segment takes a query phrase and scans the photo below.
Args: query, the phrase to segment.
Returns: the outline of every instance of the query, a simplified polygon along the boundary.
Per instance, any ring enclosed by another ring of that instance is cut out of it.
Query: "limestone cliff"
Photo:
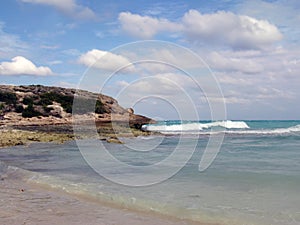
[[[102,94],[98,94],[86,91],[80,90],[80,99],[83,104],[76,104],[77,108],[73,107],[74,94],[79,90],[59,87],[51,87],[39,85],[20,86],[0,85],[0,124],[15,123],[27,125],[30,124],[53,124],[72,123],[72,112],[73,112],[79,115],[84,119],[93,116],[96,121],[105,122],[117,121],[124,122],[129,121],[130,125],[139,128],[144,124],[150,123],[154,122],[151,119],[140,115],[135,115],[133,109],[125,109],[118,104],[117,100],[111,97]],[[84,104],[89,104],[89,102],[94,104],[93,110],[87,110]]]

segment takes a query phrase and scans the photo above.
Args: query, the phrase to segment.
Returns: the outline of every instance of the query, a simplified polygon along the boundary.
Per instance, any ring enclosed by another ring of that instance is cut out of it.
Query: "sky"
[[[226,118],[231,120],[300,119],[300,93],[299,89],[300,79],[300,0],[228,0],[170,1],[122,0],[102,1],[80,0],[1,0],[0,5],[0,83],[18,85],[40,84],[44,85],[81,88],[110,95],[116,98],[123,107],[134,107],[135,112],[158,119],[176,119],[183,115],[183,119],[195,119],[193,110],[197,111],[199,119],[212,119],[212,111],[218,110],[213,104],[224,104],[226,108]]]

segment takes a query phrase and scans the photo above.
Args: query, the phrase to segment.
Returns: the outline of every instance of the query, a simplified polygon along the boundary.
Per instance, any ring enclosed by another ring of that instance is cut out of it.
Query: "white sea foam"
[[[175,124],[167,125],[168,124],[160,125],[145,125],[144,124],[143,129],[149,131],[155,131],[165,133],[176,133],[183,132],[193,133],[199,131],[201,131],[215,127],[222,127],[228,129],[248,129],[249,127],[246,122],[242,121],[232,121],[228,120],[226,121],[219,121],[207,123],[196,122],[192,123]]]
[[[293,133],[299,133],[300,131],[300,125],[295,125],[297,126],[294,126],[286,128],[266,129],[254,130],[238,130],[240,131],[232,130],[226,131],[226,133],[233,134],[254,134],[271,135],[281,135]]]
[[[164,134],[206,134],[224,132],[227,134],[231,134],[244,135],[248,134],[259,135],[277,135],[294,134],[298,134],[300,131],[300,124],[298,125],[285,128],[263,129],[251,129],[246,122],[242,121],[233,121],[227,120],[229,121],[221,121],[206,123],[192,123],[174,124],[166,125],[168,124],[160,125],[144,125],[142,129],[149,131],[155,131],[160,132]],[[215,127],[225,128],[225,130],[210,130],[210,128],[217,128]]]

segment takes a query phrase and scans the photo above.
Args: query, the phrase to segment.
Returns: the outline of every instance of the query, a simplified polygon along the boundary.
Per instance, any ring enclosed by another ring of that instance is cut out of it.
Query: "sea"
[[[5,177],[14,176],[26,182],[60,191],[66,194],[80,196],[93,201],[127,209],[193,221],[208,223],[232,225],[300,225],[300,121],[177,121],[161,121],[156,124],[143,125],[144,130],[160,132],[150,136],[118,138],[125,144],[108,143],[104,140],[88,139],[67,142],[63,144],[45,143],[33,143],[28,146],[19,146],[0,149],[0,176]]]

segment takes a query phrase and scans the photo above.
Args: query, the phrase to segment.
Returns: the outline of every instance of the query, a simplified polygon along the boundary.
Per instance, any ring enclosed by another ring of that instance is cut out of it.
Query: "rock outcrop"
[[[51,87],[39,85],[20,86],[0,85],[0,124],[18,123],[19,125],[38,124],[66,124],[72,122],[72,113],[80,115],[80,118],[87,118],[94,117],[97,122],[112,122],[116,121],[121,122],[129,122],[131,127],[139,128],[144,124],[153,123],[154,121],[149,118],[139,115],[135,115],[133,109],[125,109],[118,104],[117,100],[111,97],[102,94],[98,94],[82,90],[57,87]],[[90,109],[90,103],[95,106]],[[75,93],[77,97],[75,101],[74,100]],[[73,101],[76,102],[75,107],[73,105]]]

